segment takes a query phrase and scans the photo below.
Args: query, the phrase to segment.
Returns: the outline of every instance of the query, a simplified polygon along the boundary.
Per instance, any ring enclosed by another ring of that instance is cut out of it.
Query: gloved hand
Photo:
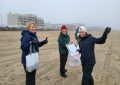
[[[106,27],[105,31],[104,32],[108,34],[109,33],[111,32],[111,28],[110,27]]]
[[[48,43],[48,37],[45,37],[47,38],[43,41],[45,45],[46,44]]]
[[[31,44],[36,44],[38,42],[37,39],[35,39],[31,41]]]

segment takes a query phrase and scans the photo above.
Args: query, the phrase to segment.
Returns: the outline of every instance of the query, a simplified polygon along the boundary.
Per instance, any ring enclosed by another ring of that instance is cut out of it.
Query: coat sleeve
[[[109,34],[104,32],[102,36],[99,38],[91,37],[93,38],[93,42],[97,44],[104,44],[106,41],[108,35]]]
[[[44,40],[42,41],[38,41],[37,43],[38,47],[42,47],[45,43]]]
[[[64,48],[66,48],[66,46],[62,39],[59,37],[58,40],[58,44]]]
[[[22,36],[21,41],[21,48],[24,52],[25,51],[29,50],[30,44],[30,40],[31,40],[29,36],[26,34]]]

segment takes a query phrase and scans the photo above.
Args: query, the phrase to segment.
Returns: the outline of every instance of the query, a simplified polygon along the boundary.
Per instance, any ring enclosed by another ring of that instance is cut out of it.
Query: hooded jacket
[[[22,34],[21,40],[21,44],[22,56],[22,60],[21,58],[22,64],[26,64],[26,57],[30,52],[30,46],[32,46],[32,52],[39,52],[39,47],[43,46],[44,45],[44,41],[39,42],[37,37],[36,34],[37,33],[33,33],[29,31],[25,30],[23,32],[22,30],[21,36]],[[33,40],[37,42],[33,44],[31,44],[31,43]]]

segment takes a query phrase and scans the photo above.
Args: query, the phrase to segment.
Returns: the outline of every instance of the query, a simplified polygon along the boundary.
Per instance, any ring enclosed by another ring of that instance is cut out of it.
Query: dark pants
[[[35,85],[35,80],[36,70],[35,70],[31,72],[27,72],[26,69],[26,65],[23,65],[26,75],[26,85]]]
[[[68,54],[60,54],[60,74],[63,75],[65,74],[65,67],[67,60]]]
[[[94,64],[82,64],[83,74],[82,80],[82,84],[80,85],[94,85],[94,81],[92,76],[92,72],[93,70]]]

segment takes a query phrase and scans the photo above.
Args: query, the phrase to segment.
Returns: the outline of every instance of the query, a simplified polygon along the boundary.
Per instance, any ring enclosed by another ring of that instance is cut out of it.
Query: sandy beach
[[[82,76],[82,70],[81,65],[77,67],[70,67],[68,64],[66,67],[68,70],[67,75],[69,76],[66,78],[61,78],[59,72],[59,56],[57,40],[59,33],[58,31],[45,31],[41,32],[38,32],[37,34],[39,38],[39,39],[43,40],[47,35],[48,37],[49,43],[46,45],[40,48],[40,62],[39,67],[37,71],[36,80],[37,85],[80,85]],[[21,32],[17,31],[0,31],[0,85],[25,85],[25,73],[23,67],[21,63],[21,55],[20,44]],[[97,62],[94,68],[93,74],[95,82],[95,85],[120,85],[120,32],[118,31],[115,32],[111,32],[105,44],[101,45],[96,45],[95,52],[96,56],[96,60]],[[102,32],[96,31],[91,31],[92,35],[96,37],[100,37],[102,34]],[[74,32],[72,31],[69,32],[71,39],[71,41],[75,43],[76,43],[76,41],[74,37]]]

